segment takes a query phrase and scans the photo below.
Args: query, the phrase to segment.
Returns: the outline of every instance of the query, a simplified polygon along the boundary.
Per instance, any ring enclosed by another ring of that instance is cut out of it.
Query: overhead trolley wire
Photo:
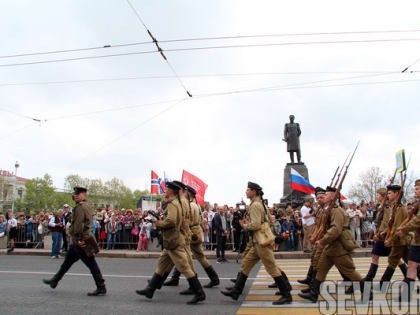
[[[397,38],[393,39],[377,39],[355,40],[341,40],[319,41],[291,42],[270,43],[254,44],[236,44],[226,45],[194,47],[174,48],[155,50],[131,52],[109,54],[105,55],[85,56],[60,59],[46,60],[4,64],[0,64],[0,67],[6,67],[30,65],[51,63],[73,61],[89,59],[95,59],[115,57],[147,54],[169,52],[179,52],[192,51],[209,50],[222,49],[243,48],[266,47],[284,46],[303,45],[318,45],[341,44],[375,43],[397,42],[412,41],[420,41],[420,38]]]
[[[337,32],[331,32],[293,33],[267,34],[245,35],[224,36],[210,37],[185,38],[181,39],[177,39],[159,40],[160,43],[174,43],[181,42],[200,41],[221,40],[236,39],[259,38],[288,37],[313,36],[342,35],[357,35],[370,34],[393,33],[415,33],[420,31],[420,30],[394,30],[372,31],[359,31]],[[154,41],[146,41],[142,42],[138,42],[119,44],[107,44],[100,46],[85,47],[83,48],[66,49],[47,51],[23,53],[17,54],[0,56],[0,59],[32,56],[53,54],[77,52],[89,51],[113,48],[118,48],[143,45],[154,44]],[[136,14],[142,24],[146,27],[139,14],[135,11]]]
[[[200,78],[223,77],[235,77],[258,76],[268,76],[291,75],[304,75],[327,74],[371,74],[392,73],[392,71],[303,71],[299,72],[259,72],[237,73],[226,73],[190,74],[178,75],[182,78]],[[84,83],[121,81],[140,80],[170,79],[175,78],[175,76],[173,75],[153,75],[149,76],[129,77],[106,78],[72,80],[50,81],[38,81],[18,82],[0,83],[0,87],[15,86],[40,85],[50,85],[69,84]],[[407,71],[404,73],[416,73],[420,71],[416,71]],[[394,71],[394,73],[401,73],[401,71]]]
[[[189,97],[192,97],[192,95],[186,87],[181,79],[178,75],[174,68],[167,58],[159,44],[157,40],[152,34],[148,27],[145,24],[138,12],[135,8],[131,3],[130,0],[126,0],[129,5],[137,17],[140,22],[144,27],[151,38],[156,47],[158,51],[169,67],[177,79],[180,84],[186,92]]]

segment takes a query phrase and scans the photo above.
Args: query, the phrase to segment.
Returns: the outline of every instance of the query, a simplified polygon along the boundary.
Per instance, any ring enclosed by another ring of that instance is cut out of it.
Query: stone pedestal
[[[300,205],[304,204],[304,199],[307,194],[298,191],[294,191],[290,189],[291,170],[292,168],[295,170],[307,180],[309,181],[308,169],[303,162],[299,163],[287,163],[284,170],[283,191],[283,197],[280,202],[284,206],[289,204]]]

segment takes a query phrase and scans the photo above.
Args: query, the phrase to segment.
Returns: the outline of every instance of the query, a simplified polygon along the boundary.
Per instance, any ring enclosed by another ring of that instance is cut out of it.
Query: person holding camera
[[[306,200],[305,201],[303,206],[301,209],[303,227],[304,231],[303,248],[302,250],[306,253],[310,253],[312,251],[307,247],[311,244],[310,243],[309,239],[313,231],[315,224],[315,213],[312,207],[313,199],[310,195],[304,199]]]

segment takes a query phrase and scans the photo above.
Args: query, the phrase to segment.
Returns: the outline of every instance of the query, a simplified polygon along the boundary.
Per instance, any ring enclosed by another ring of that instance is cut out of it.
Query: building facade
[[[5,170],[0,170],[0,210],[4,210],[9,209],[12,207],[13,200],[22,200],[25,194],[25,184],[29,179],[17,176],[12,172]]]

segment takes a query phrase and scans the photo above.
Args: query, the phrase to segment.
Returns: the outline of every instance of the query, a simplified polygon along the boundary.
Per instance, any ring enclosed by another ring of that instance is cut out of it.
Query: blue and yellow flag
[[[406,166],[405,153],[404,149],[400,150],[396,153],[396,169],[398,173],[400,173],[406,170]]]

